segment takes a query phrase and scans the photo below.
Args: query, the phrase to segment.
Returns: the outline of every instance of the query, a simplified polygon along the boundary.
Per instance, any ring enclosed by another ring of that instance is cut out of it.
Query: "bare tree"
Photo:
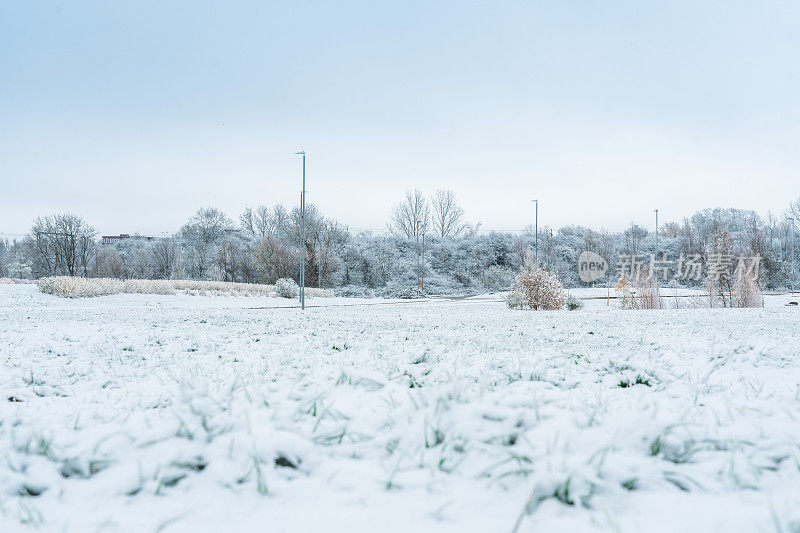
[[[638,249],[638,245],[648,236],[648,231],[634,223],[631,223],[631,226],[623,232],[626,251],[636,256]]]
[[[318,287],[322,287],[325,273],[331,274],[337,269],[339,264],[338,255],[346,244],[349,238],[349,233],[346,227],[339,223],[331,220],[326,220],[318,234],[319,255],[318,260]]]
[[[389,226],[390,230],[395,234],[409,238],[415,238],[420,236],[426,232],[430,221],[430,209],[428,203],[423,195],[418,189],[406,191],[406,196],[404,201],[394,206],[390,217]]]
[[[114,278],[123,279],[125,276],[125,269],[121,257],[115,248],[111,246],[107,246],[100,250],[96,257],[95,272],[95,276],[103,278]]]
[[[463,221],[464,215],[464,211],[456,202],[455,196],[452,190],[443,190],[441,189],[436,191],[430,202],[432,209],[432,223],[433,229],[437,236],[446,239],[457,238],[469,230],[469,226]]]
[[[171,279],[175,273],[178,257],[178,250],[172,238],[164,238],[157,241],[152,248],[152,259],[155,273],[159,278],[166,279]]]
[[[239,218],[240,225],[245,234],[251,237],[262,238],[269,236],[282,237],[286,231],[289,217],[285,209],[282,205],[278,204],[271,209],[263,204],[259,206],[254,210],[248,207]]]
[[[87,224],[81,217],[71,214],[58,214],[37,218],[26,240],[26,246],[34,262],[34,271],[37,276],[46,275],[57,275],[84,276],[88,275],[89,264],[94,244],[95,229]]]
[[[257,236],[258,232],[256,228],[256,215],[251,207],[247,207],[243,213],[239,217],[239,224],[243,232],[247,235],[253,237]]]
[[[254,261],[261,280],[267,283],[274,283],[277,279],[284,278],[296,278],[299,266],[299,253],[296,249],[288,247],[274,237],[268,236],[260,241],[254,252]]]
[[[305,226],[306,248],[313,248],[313,243],[317,240],[317,236],[324,224],[324,218],[318,208],[313,203],[306,203]],[[283,238],[299,247],[302,239],[302,214],[299,207],[294,207],[284,222],[282,234]]]
[[[217,264],[222,280],[228,282],[236,281],[236,277],[243,259],[240,247],[235,239],[224,239],[220,244],[218,252]]]

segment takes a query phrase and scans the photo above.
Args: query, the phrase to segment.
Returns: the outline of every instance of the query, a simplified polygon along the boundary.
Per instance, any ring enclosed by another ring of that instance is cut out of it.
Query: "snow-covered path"
[[[571,312],[525,312],[508,310],[499,302],[434,302],[381,306],[266,309],[278,300],[216,297],[121,295],[69,301],[39,294],[32,285],[0,288],[0,530],[89,531],[511,531],[529,500],[519,531],[792,531],[800,526],[800,310],[794,308],[625,311],[597,307]]]

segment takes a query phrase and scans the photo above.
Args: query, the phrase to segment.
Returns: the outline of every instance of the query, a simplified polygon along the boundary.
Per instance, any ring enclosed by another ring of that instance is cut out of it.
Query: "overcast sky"
[[[234,218],[248,205],[297,202],[301,167],[293,151],[308,151],[308,200],[352,228],[384,228],[390,207],[409,188],[453,188],[472,221],[487,229],[518,230],[532,221],[531,199],[540,198],[540,225],[580,224],[617,230],[632,221],[651,226],[653,209],[659,207],[663,220],[677,220],[707,206],[737,207],[780,213],[800,192],[800,2],[609,2],[605,1],[489,2],[144,1],[108,2],[7,0],[0,3],[0,234],[25,234],[36,215],[67,211],[81,214],[102,233],[162,233],[174,231],[200,206],[217,206]]]

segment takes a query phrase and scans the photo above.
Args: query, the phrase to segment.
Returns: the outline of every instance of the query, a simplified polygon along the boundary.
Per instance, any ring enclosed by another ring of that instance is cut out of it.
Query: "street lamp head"
[[[305,151],[298,151],[300,152],[295,152],[295,155],[305,155]]]

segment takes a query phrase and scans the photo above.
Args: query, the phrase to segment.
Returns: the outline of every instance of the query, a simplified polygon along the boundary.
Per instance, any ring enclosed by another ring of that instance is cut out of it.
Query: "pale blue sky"
[[[516,230],[530,222],[532,198],[541,198],[540,225],[582,224],[618,230],[632,220],[651,226],[652,209],[658,207],[664,220],[679,219],[702,207],[736,207],[779,212],[800,193],[800,31],[798,2],[294,2],[62,1],[5,0],[0,5],[0,233],[25,233],[35,215],[58,211],[79,212],[102,233],[174,231],[199,206],[215,205],[234,217],[247,205],[295,202],[299,192],[299,163],[292,154],[301,148],[309,152],[309,201],[353,228],[384,228],[389,208],[409,188],[453,188],[471,219],[487,228]]]

